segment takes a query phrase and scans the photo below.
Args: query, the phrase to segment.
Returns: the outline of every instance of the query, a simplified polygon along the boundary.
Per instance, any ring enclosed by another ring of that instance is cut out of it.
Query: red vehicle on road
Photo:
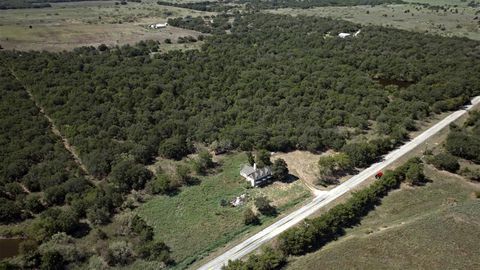
[[[377,174],[375,176],[376,179],[378,179],[382,177],[383,176],[383,172],[381,171],[377,172]]]

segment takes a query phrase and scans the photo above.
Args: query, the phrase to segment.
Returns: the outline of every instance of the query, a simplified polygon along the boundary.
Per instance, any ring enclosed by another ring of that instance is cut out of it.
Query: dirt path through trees
[[[55,124],[52,118],[51,118],[46,114],[44,109],[37,101],[32,93],[22,82],[16,74],[12,68],[9,68],[10,72],[23,87],[31,99],[42,114],[48,121],[50,124],[51,131],[60,138],[65,148],[72,156],[74,160],[80,168],[84,174],[85,178],[89,181],[94,185],[98,185],[98,180],[90,174],[87,168],[82,161],[74,147],[70,144],[68,140],[60,131]]]

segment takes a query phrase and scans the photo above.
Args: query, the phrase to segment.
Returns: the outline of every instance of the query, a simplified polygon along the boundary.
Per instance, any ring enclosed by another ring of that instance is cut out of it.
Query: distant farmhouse
[[[257,168],[256,164],[254,164],[253,167],[249,165],[244,165],[240,171],[240,175],[244,177],[246,180],[250,182],[252,187],[255,187],[261,185],[265,183],[272,178],[272,174],[271,169],[270,167]]]
[[[348,33],[342,33],[344,32],[340,33],[339,32],[338,37],[342,38],[346,38],[347,37],[352,36],[352,34]],[[360,30],[359,30],[353,34],[353,38],[354,37],[358,37],[356,36],[362,31]]]
[[[168,25],[168,23],[159,23],[155,24],[151,24],[150,27],[150,28],[155,29],[166,28]]]

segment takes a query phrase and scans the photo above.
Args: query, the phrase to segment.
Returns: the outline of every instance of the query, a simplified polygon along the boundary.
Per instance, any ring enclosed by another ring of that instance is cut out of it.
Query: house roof
[[[248,165],[244,165],[241,170],[240,173],[243,174],[247,175],[248,176],[256,171],[254,169],[253,167]]]
[[[244,165],[239,173],[247,175],[249,177],[253,178],[254,180],[258,180],[271,175],[271,171],[270,167],[257,168],[259,169],[255,170],[252,166],[246,165]]]

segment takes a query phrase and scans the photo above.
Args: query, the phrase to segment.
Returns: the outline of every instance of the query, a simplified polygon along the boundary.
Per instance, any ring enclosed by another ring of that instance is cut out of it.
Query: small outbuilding
[[[341,38],[345,38],[349,36],[351,36],[351,34],[349,33],[340,33],[337,35]]]
[[[168,23],[159,23],[155,24],[151,24],[150,27],[150,28],[155,29],[166,28],[168,25]]]
[[[348,33],[341,32],[343,33],[339,33],[338,36],[338,37],[342,38],[346,38],[347,37],[352,36],[352,34]],[[358,35],[359,33],[360,35],[361,30],[359,30],[353,34],[353,37],[357,37]]]
[[[272,178],[272,174],[271,169],[270,167],[257,168],[256,164],[254,164],[253,167],[249,165],[244,165],[240,171],[240,175],[244,177],[246,180],[250,182],[252,187],[255,187],[263,184],[270,180]]]

